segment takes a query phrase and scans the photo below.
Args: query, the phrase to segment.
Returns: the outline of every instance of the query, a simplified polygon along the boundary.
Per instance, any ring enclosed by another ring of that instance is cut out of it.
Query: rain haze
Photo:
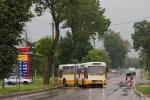
[[[119,32],[122,39],[127,40],[129,41],[132,46],[132,42],[131,35],[134,31],[133,26],[133,24],[136,22],[144,20],[150,21],[150,15],[149,11],[150,7],[150,0],[100,0],[100,7],[105,8],[105,13],[104,15],[111,20],[111,24],[109,28],[116,32]],[[52,35],[52,19],[51,14],[47,11],[40,17],[34,17],[30,23],[27,23],[27,27],[28,37],[29,37],[31,41],[36,41],[47,35]],[[138,57],[138,52],[135,52],[133,49],[129,55],[131,57]],[[96,48],[101,49],[102,49],[102,44],[101,42],[97,40],[95,46]],[[60,34],[63,36],[67,30],[68,29],[60,29]]]

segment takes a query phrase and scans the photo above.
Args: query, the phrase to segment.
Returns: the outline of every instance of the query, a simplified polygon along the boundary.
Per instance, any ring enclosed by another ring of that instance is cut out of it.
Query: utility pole
[[[52,71],[53,82],[55,82],[55,70],[54,61],[55,55],[53,58]],[[52,17],[52,44],[54,44],[54,22]]]
[[[25,25],[25,43],[26,47],[28,47],[27,43],[28,37],[27,31],[27,27]]]

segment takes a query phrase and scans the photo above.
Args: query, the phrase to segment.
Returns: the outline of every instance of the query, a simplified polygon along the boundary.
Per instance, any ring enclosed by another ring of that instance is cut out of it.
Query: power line
[[[129,23],[134,22],[145,19],[150,18],[150,17],[146,17],[146,18],[139,19],[131,21],[125,22],[120,23],[111,25],[109,26],[121,25],[121,24],[125,24]]]
[[[110,25],[111,26],[113,26],[125,24],[135,22],[140,20],[144,20],[145,19],[150,18],[150,17],[147,17],[139,19],[126,22],[119,23]],[[53,24],[51,23],[50,23],[44,20],[40,19],[33,19],[31,20],[35,21],[39,23],[42,23],[48,25],[49,24]]]

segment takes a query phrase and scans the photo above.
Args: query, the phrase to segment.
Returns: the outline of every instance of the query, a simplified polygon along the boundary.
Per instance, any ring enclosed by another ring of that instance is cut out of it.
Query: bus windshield
[[[91,74],[105,74],[106,72],[106,68],[103,66],[89,66],[88,69],[88,73]]]

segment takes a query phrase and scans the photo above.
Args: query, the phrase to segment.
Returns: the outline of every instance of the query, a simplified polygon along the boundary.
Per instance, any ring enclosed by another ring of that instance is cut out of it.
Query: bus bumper
[[[86,82],[85,80],[85,85],[93,85],[91,84],[95,85],[93,84],[97,85],[95,84],[101,84],[106,85],[107,83],[107,81],[106,80],[100,81],[91,81],[87,80]]]

